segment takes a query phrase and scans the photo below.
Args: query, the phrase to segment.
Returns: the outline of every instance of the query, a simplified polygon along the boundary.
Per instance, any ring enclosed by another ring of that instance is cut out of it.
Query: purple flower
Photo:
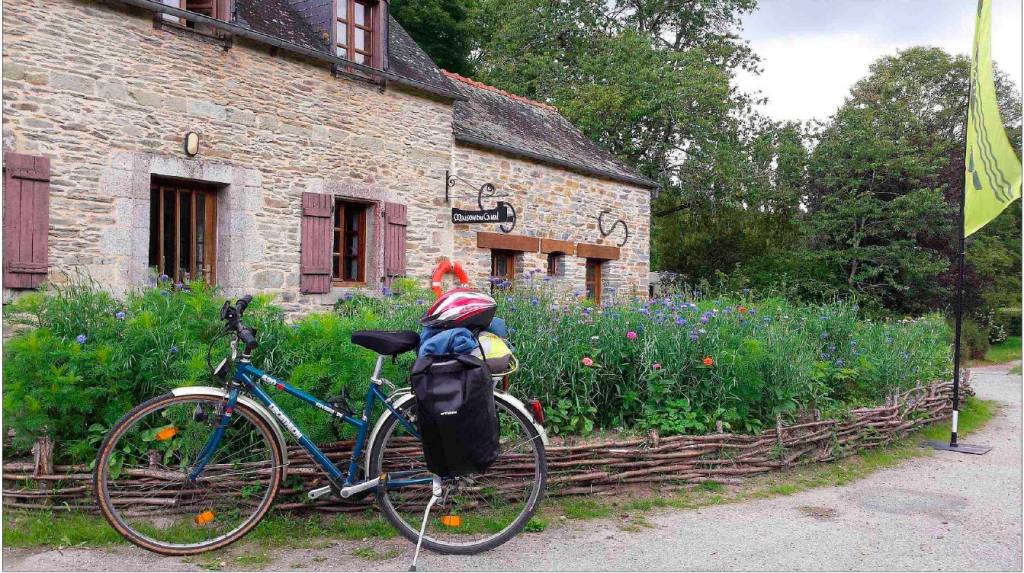
[[[901,352],[900,355],[901,357],[905,359],[909,359],[910,357],[910,355],[909,354],[905,352]]]
[[[346,293],[343,297],[344,300],[351,300],[353,297],[354,296],[350,293]]]
[[[501,279],[497,277],[490,277],[492,278],[488,279],[490,283],[495,284],[501,282]]]
[[[857,345],[857,341],[853,340],[851,340],[850,343],[851,346],[855,346]]]
[[[705,324],[709,322],[709,318],[706,316],[704,316],[700,318],[700,322]]]
[[[828,337],[828,333],[827,332],[823,332],[821,335],[822,340],[823,339],[826,339]]]
[[[843,366],[844,362],[840,359],[839,359],[835,361],[835,365],[838,367],[839,367]]]
[[[289,326],[292,330],[296,330],[298,327],[298,325],[293,324]]]
[[[764,317],[763,320],[764,323],[767,324],[771,322],[771,319],[768,317]]]
[[[180,282],[175,284],[175,289],[177,290],[181,290],[184,286],[184,284]]]
[[[692,340],[697,340],[699,337],[699,335],[695,332],[690,330],[689,337]]]
[[[163,296],[167,296],[168,295],[168,291],[164,290],[162,290],[158,293]]]
[[[516,329],[514,328],[508,328],[508,333],[510,334],[514,334],[516,331]]]
[[[539,304],[539,303],[538,299],[535,298],[531,300],[531,306],[538,306]]]
[[[638,337],[637,333],[633,331],[628,331],[626,334],[627,339],[632,340],[636,340]]]
[[[750,289],[749,288],[745,288],[741,290],[743,291],[741,292],[746,293],[750,293]]]
[[[126,315],[123,311],[120,311],[115,314],[116,319],[119,320],[124,320]]]
[[[756,314],[756,310],[754,309],[749,309],[748,312],[748,314],[752,314],[750,315]]]
[[[161,274],[160,276],[160,280],[165,281],[169,279],[169,276],[166,274]]]
[[[425,301],[422,299],[417,299],[415,302],[417,306],[421,306],[425,304]]]
[[[179,347],[175,345],[171,345],[169,349],[170,352],[172,353],[176,353],[179,351]]]
[[[545,276],[543,280],[546,282],[550,282],[552,279],[553,278],[549,276]]]
[[[823,358],[827,360],[831,358],[831,355],[827,353],[823,353],[822,356]]]
[[[82,334],[81,334],[76,337],[76,341],[80,344],[85,344],[87,340],[87,339],[86,335]]]
[[[675,324],[678,326],[686,325],[688,322],[687,320],[680,318],[675,321]]]
[[[893,342],[893,338],[886,338],[886,342],[888,343],[892,343]]]

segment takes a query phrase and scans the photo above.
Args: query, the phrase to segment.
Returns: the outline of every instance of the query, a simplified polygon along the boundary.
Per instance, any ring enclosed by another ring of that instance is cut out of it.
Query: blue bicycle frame
[[[359,461],[362,456],[370,424],[369,420],[378,399],[417,439],[420,434],[403,415],[393,407],[380,387],[382,382],[380,375],[384,357],[379,355],[361,418],[356,418],[338,410],[331,405],[252,366],[247,357],[243,356],[232,378],[263,403],[298,443],[330,477],[332,483],[339,487],[356,485]],[[309,404],[334,417],[338,418],[358,429],[347,475],[343,474],[280,408],[260,386],[261,384],[274,387]],[[189,478],[196,479],[212,457],[229,425],[240,390],[236,387],[230,391],[218,425],[197,458],[197,463]],[[413,475],[426,473],[425,469],[388,474],[380,483],[391,489],[414,485],[431,483],[432,475],[414,479]]]

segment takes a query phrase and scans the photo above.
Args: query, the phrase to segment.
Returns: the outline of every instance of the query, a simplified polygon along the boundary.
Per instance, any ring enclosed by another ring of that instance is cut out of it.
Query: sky
[[[744,17],[740,34],[761,58],[762,72],[758,77],[741,71],[737,78],[738,86],[745,91],[759,91],[770,100],[760,110],[775,120],[796,120],[825,119],[836,111],[855,82],[869,73],[869,67],[878,57],[917,45],[937,46],[951,53],[969,53],[973,40],[976,0],[760,0],[757,11]],[[1020,87],[1022,76],[1022,0],[994,0],[993,9],[992,47],[993,59]]]

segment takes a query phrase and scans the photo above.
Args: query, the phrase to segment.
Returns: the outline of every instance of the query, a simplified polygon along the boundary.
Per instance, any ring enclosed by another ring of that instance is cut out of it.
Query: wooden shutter
[[[385,236],[384,255],[385,279],[389,284],[391,278],[397,276],[404,276],[406,272],[407,206],[402,203],[385,203]]]
[[[48,276],[48,244],[50,168],[48,157],[32,156],[8,152],[5,157],[3,236],[4,261],[3,276],[3,286],[9,288],[38,288]]]
[[[332,224],[333,198],[329,195],[310,193],[302,193],[301,245],[300,266],[300,291],[304,293],[324,293],[329,292],[331,285],[333,242],[332,243],[333,228]]]

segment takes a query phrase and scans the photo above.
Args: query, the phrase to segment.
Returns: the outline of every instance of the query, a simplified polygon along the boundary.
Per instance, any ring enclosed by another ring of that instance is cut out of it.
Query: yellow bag
[[[493,333],[484,331],[478,336],[480,346],[472,352],[476,357],[484,359],[493,376],[503,376],[512,372],[516,369],[511,363],[514,358],[511,350],[503,339]]]

